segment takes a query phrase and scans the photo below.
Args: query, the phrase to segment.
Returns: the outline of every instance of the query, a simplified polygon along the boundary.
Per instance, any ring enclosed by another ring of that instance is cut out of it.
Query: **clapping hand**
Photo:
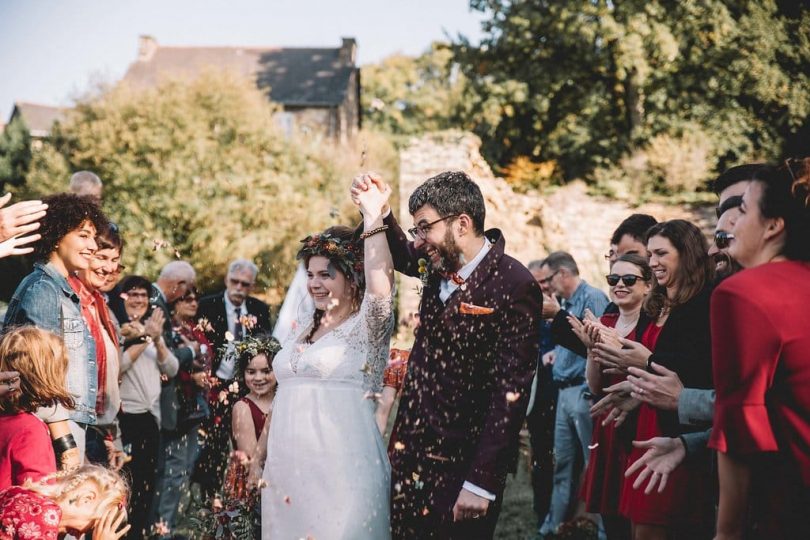
[[[669,475],[684,459],[686,455],[686,450],[680,438],[656,437],[646,441],[633,441],[633,445],[637,448],[647,448],[646,452],[626,470],[625,477],[629,477],[636,472],[641,469],[640,473],[633,483],[633,488],[638,489],[649,476],[649,481],[645,490],[645,494],[650,494],[658,486],[657,493],[662,493],[666,487]]]
[[[618,346],[602,342],[598,343],[594,346],[595,356],[599,362],[610,367],[617,367],[621,369],[625,369],[632,367],[646,368],[648,359],[653,353],[640,343],[617,336],[618,342]]]
[[[553,319],[561,309],[560,303],[559,302],[555,295],[543,295],[542,314],[542,319]]]
[[[607,411],[607,417],[603,420],[602,425],[606,425],[612,421],[618,427],[624,422],[629,414],[639,406],[641,402],[631,397],[631,387],[629,381],[622,381],[603,390],[608,394],[590,408],[590,412],[592,416],[597,416]]]
[[[28,201],[21,201],[6,208],[2,208],[11,200],[11,194],[9,193],[0,198],[0,242],[5,243],[7,240],[16,238],[19,240],[32,237],[23,237],[41,227],[39,221],[45,216],[48,205],[36,200]],[[25,240],[17,245],[23,245],[35,240]]]
[[[669,410],[677,410],[680,395],[684,387],[677,373],[666,368],[652,361],[649,368],[655,373],[633,367],[629,368],[628,380],[631,384],[633,397],[649,404],[657,408]]]
[[[158,339],[162,334],[165,321],[165,316],[161,309],[155,309],[150,316],[144,323],[144,334],[152,339],[153,341]]]

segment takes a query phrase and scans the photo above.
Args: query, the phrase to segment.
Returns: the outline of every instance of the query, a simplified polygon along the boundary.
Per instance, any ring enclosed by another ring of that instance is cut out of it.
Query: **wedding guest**
[[[375,414],[377,424],[381,434],[385,435],[386,429],[389,421],[390,413],[397,398],[401,393],[407,371],[408,360],[411,350],[391,348],[389,352],[389,360],[383,375],[383,386],[377,402],[377,406]]]
[[[208,322],[207,336],[216,352],[211,371],[215,379],[210,394],[211,416],[204,422],[205,442],[194,475],[194,481],[200,484],[204,497],[209,499],[220,489],[221,479],[225,471],[230,449],[230,431],[232,406],[245,393],[234,384],[236,371],[235,356],[232,352],[234,346],[251,333],[271,331],[272,327],[268,306],[260,300],[250,295],[254,288],[259,269],[253,262],[246,259],[236,259],[230,263],[225,278],[225,291],[200,298],[198,316]],[[219,399],[222,394],[229,395],[234,388],[238,389],[230,399]]]
[[[121,284],[124,312],[117,315],[122,324],[121,330],[124,341],[124,350],[121,363],[121,410],[119,414],[122,441],[129,450],[130,459],[121,470],[131,483],[132,496],[129,502],[129,522],[132,527],[128,535],[131,540],[141,539],[149,535],[151,527],[149,513],[157,480],[157,467],[160,443],[161,410],[160,405],[161,380],[163,376],[174,377],[178,370],[178,361],[166,344],[163,337],[164,315],[160,309],[149,310],[149,292],[151,285],[147,279],[140,276],[128,276]]]
[[[67,382],[68,389],[75,398],[75,408],[69,411],[59,404],[54,410],[38,411],[47,423],[63,465],[75,466],[81,463],[84,455],[85,429],[96,421],[97,380],[96,345],[90,332],[83,321],[80,300],[67,281],[68,276],[88,267],[97,247],[95,239],[97,231],[108,228],[107,219],[92,199],[70,194],[59,194],[46,197],[42,201],[48,205],[48,217],[39,229],[42,239],[35,244],[34,269],[18,286],[12,298],[4,320],[5,329],[15,325],[33,325],[63,336],[69,359]]]
[[[19,391],[12,392],[0,399],[0,490],[13,485],[21,485],[28,479],[37,480],[43,476],[56,472],[56,462],[48,428],[34,413],[41,407],[50,407],[57,403],[69,409],[73,407],[73,399],[65,386],[68,363],[67,353],[61,339],[52,333],[28,326],[11,329],[0,340],[0,370],[14,370],[19,376]]]
[[[645,241],[646,237],[646,232],[653,226],[657,224],[657,220],[653,216],[646,214],[635,213],[624,219],[614,231],[611,237],[610,244],[610,249],[605,258],[611,268],[618,257],[627,254],[633,254],[648,258],[647,250]]]
[[[716,408],[710,446],[717,450],[720,491],[717,531],[717,539],[744,538],[747,520],[753,521],[760,538],[806,539],[810,537],[810,523],[807,518],[810,499],[810,395],[806,390],[810,381],[810,336],[805,315],[810,299],[810,158],[787,161],[781,168],[767,167],[756,172],[743,194],[728,253],[746,269],[722,282],[712,297],[712,345],[716,386]]]
[[[272,370],[272,360],[280,349],[279,343],[268,334],[260,334],[253,336],[249,336],[238,345],[235,352],[238,354],[237,365],[238,380],[243,381],[249,392],[233,405],[232,435],[234,449],[243,452],[251,459],[256,455],[256,447],[263,428],[271,413],[277,386],[276,378]]]
[[[69,183],[69,191],[77,195],[90,197],[99,203],[101,202],[103,186],[101,179],[94,173],[90,171],[83,170],[75,173],[71,176]]]
[[[68,277],[68,283],[79,297],[83,319],[93,338],[96,359],[98,387],[95,407],[97,416],[96,423],[86,429],[86,457],[91,462],[120,469],[124,457],[116,418],[121,406],[119,387],[120,356],[119,331],[101,290],[120,261],[123,242],[115,225],[110,223],[107,229],[99,232],[96,237],[97,248],[88,267]]]
[[[656,279],[656,285],[645,300],[643,309],[653,321],[644,332],[639,343],[620,338],[618,346],[601,343],[594,344],[594,355],[625,369],[632,366],[646,368],[658,363],[676,372],[685,385],[695,388],[712,389],[709,302],[713,279],[713,266],[709,257],[706,239],[696,226],[684,220],[673,220],[657,224],[648,231],[647,247],[651,255],[650,266]],[[709,459],[696,459],[673,471],[663,491],[647,493],[638,489],[637,475],[625,478],[619,510],[632,521],[634,538],[666,538],[677,533],[700,539],[711,534],[713,498]],[[673,437],[696,429],[680,425],[676,412],[657,409],[643,402],[639,407],[635,440],[643,442],[658,436]],[[629,462],[636,462],[647,449],[636,447],[631,451]],[[639,403],[627,395],[634,407]]]
[[[55,540],[69,534],[78,538],[92,529],[92,540],[118,540],[130,529],[129,525],[123,526],[127,514],[122,508],[128,496],[126,484],[116,472],[97,465],[88,464],[78,468],[65,471],[45,477],[36,482],[29,480],[22,486],[13,486],[0,492],[0,537],[4,540]]]
[[[11,200],[11,193],[0,197],[0,258],[22,255],[32,253],[34,248],[30,244],[39,240],[42,236],[36,232],[40,225],[39,221],[46,215],[47,205],[38,200],[22,201],[8,207],[2,208]]]
[[[553,382],[558,391],[554,438],[554,487],[548,513],[539,530],[542,535],[556,533],[560,525],[572,516],[570,510],[575,504],[577,490],[589,456],[589,448],[592,436],[592,422],[590,414],[591,401],[585,378],[586,359],[561,345],[555,346],[552,370]],[[549,285],[552,291],[563,299],[564,310],[569,314],[579,318],[583,317],[586,309],[598,316],[602,315],[609,301],[604,292],[592,286],[580,277],[578,266],[571,255],[561,250],[550,254],[543,263],[543,268],[547,268]],[[583,469],[579,469],[577,463],[583,463]]]
[[[597,341],[607,341],[618,337],[636,340],[640,339],[650,319],[642,314],[642,303],[652,287],[652,272],[645,256],[634,254],[625,254],[615,260],[606,278],[610,291],[610,299],[617,306],[618,312],[605,313],[597,326],[587,319],[584,324],[574,317],[570,317],[570,323],[588,349],[586,378],[590,391],[597,396],[602,396],[605,389],[626,379],[624,373],[602,373],[615,365],[601,365],[594,356],[592,349]],[[582,490],[586,511],[601,516],[608,540],[630,538],[630,524],[619,512],[619,503],[628,454],[628,442],[633,435],[621,431],[624,427],[612,421],[604,421],[604,416],[600,415],[595,418],[589,458]],[[593,409],[600,410],[598,404]]]

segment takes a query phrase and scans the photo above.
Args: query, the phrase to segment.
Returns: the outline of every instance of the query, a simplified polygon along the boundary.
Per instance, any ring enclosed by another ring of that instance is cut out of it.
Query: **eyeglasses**
[[[714,242],[718,249],[724,249],[730,246],[731,240],[735,239],[735,234],[724,231],[717,231],[714,236]]]
[[[408,230],[408,232],[414,240],[416,239],[420,239],[424,240],[426,238],[432,227],[434,225],[445,220],[453,218],[458,217],[458,214],[453,214],[438,219],[432,222],[426,224],[418,225]]]
[[[635,285],[638,280],[642,280],[644,279],[640,276],[629,274],[623,275],[613,274],[605,275],[608,285],[612,287],[618,285],[620,280],[625,286],[631,287]]]
[[[233,285],[236,286],[236,285],[240,285],[245,288],[251,288],[253,285],[253,283],[233,278],[229,278],[229,282]]]
[[[559,270],[553,273],[549,276],[545,278],[538,280],[539,285],[540,284],[546,284],[550,283],[555,276],[559,273]]]
[[[732,196],[725,200],[721,205],[716,208],[716,215],[718,219],[727,211],[733,208],[740,207],[743,201],[742,196]]]

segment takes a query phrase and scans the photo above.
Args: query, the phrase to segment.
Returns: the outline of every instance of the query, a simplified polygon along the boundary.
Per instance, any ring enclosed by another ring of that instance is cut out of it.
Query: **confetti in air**
[[[506,393],[506,400],[508,403],[512,403],[518,400],[520,396],[520,393],[512,392],[511,391]]]

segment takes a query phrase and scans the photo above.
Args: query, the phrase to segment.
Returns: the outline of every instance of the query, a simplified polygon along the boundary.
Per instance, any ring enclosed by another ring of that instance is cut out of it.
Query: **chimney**
[[[147,35],[139,35],[138,59],[136,60],[143,62],[147,62],[151,60],[158,48],[157,40],[153,36]]]
[[[357,44],[354,38],[343,37],[342,40],[342,44],[339,55],[340,62],[345,65],[354,66],[356,61],[356,56]]]

